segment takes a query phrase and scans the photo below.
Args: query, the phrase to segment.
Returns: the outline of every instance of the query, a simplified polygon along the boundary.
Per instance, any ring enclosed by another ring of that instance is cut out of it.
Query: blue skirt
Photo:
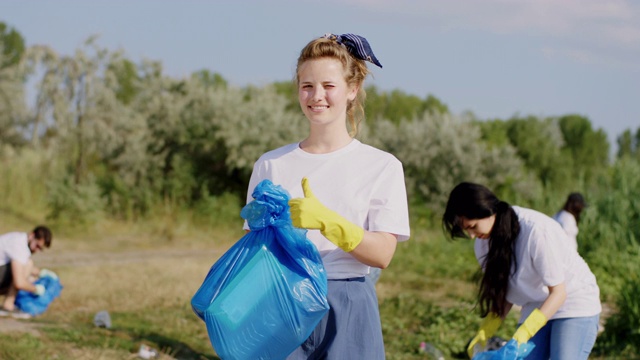
[[[347,359],[363,359],[372,360],[385,359],[385,355],[376,290],[369,276],[328,281],[328,300],[330,309],[305,342],[288,356],[286,360]]]

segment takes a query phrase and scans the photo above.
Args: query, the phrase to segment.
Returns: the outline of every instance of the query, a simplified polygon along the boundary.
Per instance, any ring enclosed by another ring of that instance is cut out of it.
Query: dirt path
[[[183,259],[209,258],[213,259],[219,257],[223,252],[218,249],[190,249],[186,250],[172,249],[155,249],[151,250],[139,250],[123,252],[83,252],[77,251],[42,253],[37,254],[37,265],[42,268],[50,267],[54,268],[66,266],[76,267],[93,266],[103,264],[114,264],[133,263],[151,260],[185,258]],[[28,333],[39,336],[38,328],[40,324],[32,319],[24,320],[19,320],[8,317],[0,317],[0,333],[11,333],[15,332]]]
[[[103,264],[112,264],[133,263],[151,260],[172,258],[170,259],[183,258],[213,258],[221,255],[221,251],[214,249],[203,250],[201,249],[189,249],[185,250],[175,249],[155,249],[151,250],[140,250],[121,252],[72,252],[44,253],[38,254],[37,264],[40,268],[67,266],[79,267]]]
[[[27,320],[17,320],[12,318],[2,317],[0,320],[0,333],[14,333],[18,332],[23,333],[27,333],[31,334],[35,336],[39,336],[39,332],[38,330],[39,324],[31,322]]]

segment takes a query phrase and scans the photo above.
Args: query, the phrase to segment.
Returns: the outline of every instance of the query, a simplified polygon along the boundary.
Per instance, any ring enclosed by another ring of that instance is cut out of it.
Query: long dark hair
[[[507,305],[506,295],[508,290],[509,278],[517,268],[517,262],[515,256],[515,241],[520,231],[519,220],[513,208],[507,203],[498,199],[496,195],[483,185],[465,182],[459,184],[451,191],[442,221],[444,231],[453,239],[458,238],[469,238],[462,226],[461,217],[471,220],[482,219],[495,215],[495,222],[491,230],[489,241],[489,250],[483,261],[484,272],[480,281],[478,295],[478,301],[481,313],[483,317],[492,312],[500,316],[504,315]]]

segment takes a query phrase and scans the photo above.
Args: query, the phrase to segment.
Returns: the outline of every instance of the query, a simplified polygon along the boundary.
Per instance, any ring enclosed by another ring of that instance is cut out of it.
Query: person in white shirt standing
[[[289,355],[288,359],[357,359],[380,360],[385,358],[385,354],[376,291],[368,274],[371,267],[386,268],[392,260],[398,242],[407,240],[410,234],[407,198],[402,163],[393,155],[365,144],[354,138],[364,114],[363,102],[364,96],[363,82],[369,72],[365,60],[381,67],[365,38],[352,34],[335,35],[329,34],[308,43],[301,52],[297,64],[296,79],[300,106],[309,123],[309,135],[303,140],[268,152],[260,157],[254,165],[248,189],[247,201],[251,202],[253,189],[265,178],[287,190],[292,198],[289,202],[293,226],[309,229],[307,236],[316,246],[321,256],[328,279],[328,301],[331,308],[306,341]]]
[[[581,194],[577,192],[569,194],[563,208],[554,215],[553,219],[559,223],[568,235],[571,241],[573,246],[576,250],[578,249],[577,236],[579,231],[578,224],[580,220],[580,216],[583,210],[586,206],[586,202]]]
[[[567,235],[557,222],[541,212],[511,205],[499,199],[485,186],[464,181],[456,186],[450,194],[443,219],[443,227],[451,238],[475,238],[475,255],[483,270],[478,296],[479,306],[484,319],[478,332],[469,344],[467,351],[472,358],[477,344],[484,348],[487,341],[496,331],[514,304],[521,306],[520,324],[513,336],[519,346],[530,341],[536,345],[526,360],[545,359],[587,359],[595,343],[601,310],[600,293],[595,277],[584,260],[570,244]]]
[[[45,293],[45,289],[43,285],[39,284],[35,285],[33,282],[37,277],[45,275],[49,270],[45,269],[39,270],[33,263],[31,255],[51,246],[52,238],[52,234],[49,228],[45,226],[36,226],[30,233],[18,232],[12,232],[0,235],[0,295],[5,295],[5,298],[0,309],[0,316],[11,316],[15,318],[28,318],[32,315],[23,312],[15,307],[15,301],[18,290],[22,290],[33,293],[40,296]]]

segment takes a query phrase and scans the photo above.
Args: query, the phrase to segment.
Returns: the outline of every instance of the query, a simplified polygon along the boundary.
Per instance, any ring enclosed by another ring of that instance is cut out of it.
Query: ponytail
[[[480,285],[478,295],[479,303],[482,316],[486,316],[490,311],[501,316],[505,313],[507,306],[506,296],[508,291],[509,281],[510,276],[517,270],[517,262],[515,254],[515,241],[520,231],[520,227],[517,215],[511,206],[507,203],[503,201],[498,201],[495,222],[490,235],[489,244],[489,250],[483,261],[484,269],[484,273],[480,281]]]

